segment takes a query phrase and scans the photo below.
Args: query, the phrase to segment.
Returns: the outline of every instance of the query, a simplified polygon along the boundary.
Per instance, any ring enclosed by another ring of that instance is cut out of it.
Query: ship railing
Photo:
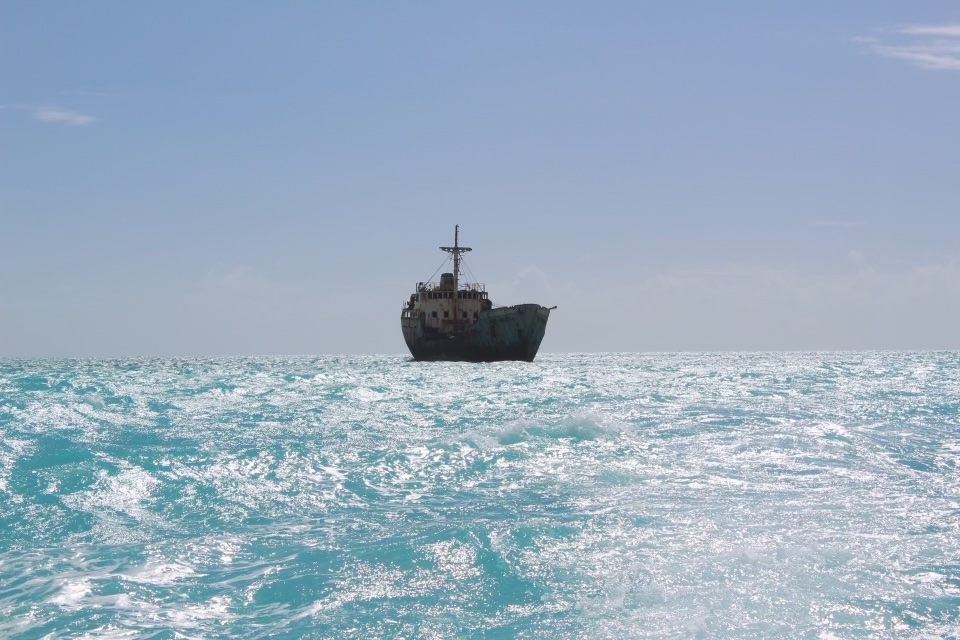
[[[469,291],[484,292],[486,291],[485,284],[481,283],[472,283],[460,282],[459,285],[460,291]],[[428,292],[442,290],[440,283],[436,282],[420,282],[417,286],[417,292]]]

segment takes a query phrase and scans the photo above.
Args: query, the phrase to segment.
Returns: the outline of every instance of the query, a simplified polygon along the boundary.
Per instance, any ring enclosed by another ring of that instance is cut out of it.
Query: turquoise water
[[[0,361],[0,637],[183,638],[940,638],[960,635],[960,353],[543,354],[532,364],[415,363],[401,356],[134,360]]]

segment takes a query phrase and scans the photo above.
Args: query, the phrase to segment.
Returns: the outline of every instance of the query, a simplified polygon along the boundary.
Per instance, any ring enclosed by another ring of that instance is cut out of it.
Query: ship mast
[[[459,229],[459,225],[455,225],[455,243],[453,247],[440,247],[441,250],[452,254],[454,266],[453,272],[454,284],[453,309],[453,316],[455,331],[459,324],[458,309],[459,287],[460,263],[460,254],[473,250],[468,247],[460,247],[458,241]]]

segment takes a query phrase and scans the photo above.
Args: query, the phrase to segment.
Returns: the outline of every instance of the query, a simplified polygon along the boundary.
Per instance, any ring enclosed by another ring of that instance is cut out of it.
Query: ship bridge
[[[472,326],[479,318],[479,313],[492,308],[485,285],[480,283],[460,282],[461,254],[472,250],[468,247],[459,246],[459,225],[455,229],[455,243],[452,247],[444,246],[439,249],[452,255],[453,271],[448,273],[442,273],[439,282],[417,282],[416,292],[405,302],[402,314],[403,320],[419,320],[425,329],[445,334],[455,334]]]
[[[440,282],[419,282],[415,293],[405,302],[402,314],[404,318],[422,319],[426,327],[447,332],[455,332],[459,329],[473,324],[479,317],[480,312],[492,308],[485,285],[481,283],[458,283],[459,291],[454,290],[453,274],[442,274]]]

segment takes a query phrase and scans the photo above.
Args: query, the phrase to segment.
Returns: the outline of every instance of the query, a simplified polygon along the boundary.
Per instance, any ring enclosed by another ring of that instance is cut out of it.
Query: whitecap
[[[194,568],[182,562],[168,562],[153,560],[137,569],[120,574],[124,579],[134,582],[162,586],[171,585],[185,578],[198,575]]]

